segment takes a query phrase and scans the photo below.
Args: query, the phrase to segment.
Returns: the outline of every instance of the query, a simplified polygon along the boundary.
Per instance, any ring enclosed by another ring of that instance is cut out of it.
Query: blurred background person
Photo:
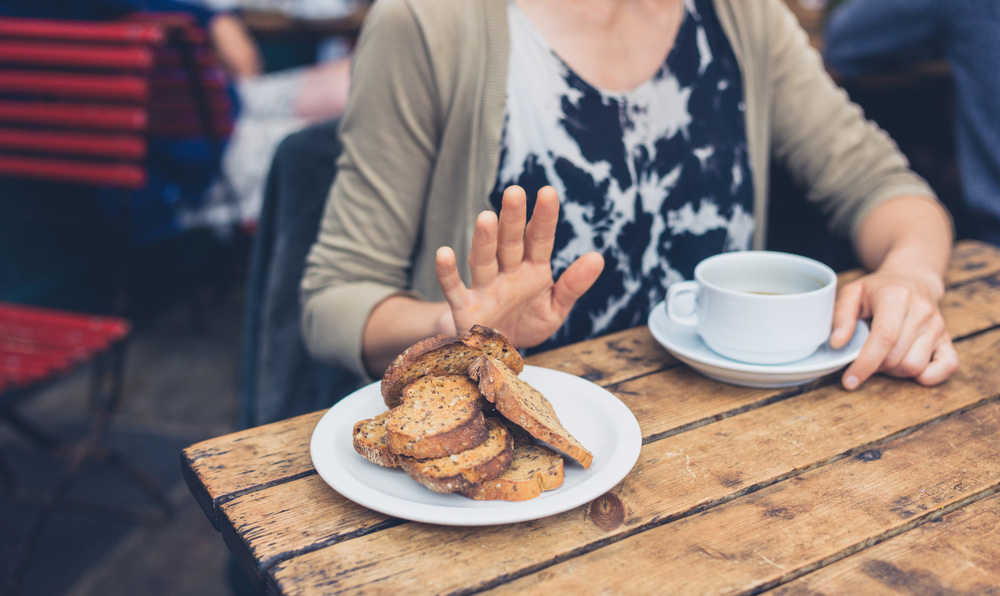
[[[961,206],[954,210],[959,233],[1000,245],[1000,119],[1000,35],[1000,3],[992,0],[847,0],[833,10],[827,23],[825,57],[829,67],[839,75],[846,77],[893,72],[929,59],[944,58],[950,66],[955,84],[955,136],[963,199]]]

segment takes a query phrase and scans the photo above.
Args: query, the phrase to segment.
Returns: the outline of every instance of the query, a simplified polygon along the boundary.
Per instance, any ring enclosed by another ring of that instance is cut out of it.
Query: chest
[[[639,2],[625,8],[620,3],[560,2],[532,0],[517,0],[518,9],[532,22],[554,52],[576,73],[595,87],[616,92],[633,89],[652,77],[660,67],[672,48],[685,14],[683,0],[662,0]]]

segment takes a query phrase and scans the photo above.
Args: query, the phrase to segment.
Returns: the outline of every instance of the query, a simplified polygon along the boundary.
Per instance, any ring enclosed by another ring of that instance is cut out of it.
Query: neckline
[[[683,15],[675,36],[675,40],[655,71],[647,78],[632,88],[620,91],[607,89],[596,84],[581,75],[563,59],[547,41],[542,33],[524,11],[520,9],[515,0],[508,0],[508,9],[522,22],[529,35],[557,60],[570,76],[581,82],[586,88],[599,94],[603,97],[619,99],[629,99],[658,80],[668,68],[669,62],[674,55],[678,40],[683,29],[687,26],[692,15],[688,5],[690,0],[683,0],[682,5]]]

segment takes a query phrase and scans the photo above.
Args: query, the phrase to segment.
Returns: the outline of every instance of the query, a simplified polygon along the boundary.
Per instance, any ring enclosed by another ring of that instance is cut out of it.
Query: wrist
[[[877,268],[877,272],[906,278],[917,285],[935,302],[939,301],[943,296],[945,289],[945,283],[943,274],[932,267],[906,259],[893,259],[891,255]]]
[[[443,335],[457,335],[457,328],[450,306],[447,302],[437,303],[439,306],[439,312],[435,320],[435,325],[434,334]]]

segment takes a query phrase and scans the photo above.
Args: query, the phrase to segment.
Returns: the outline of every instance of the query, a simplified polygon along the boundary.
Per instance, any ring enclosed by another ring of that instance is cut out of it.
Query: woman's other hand
[[[951,376],[958,367],[958,358],[938,305],[944,290],[940,276],[930,271],[924,272],[881,269],[844,286],[838,292],[830,344],[835,349],[842,347],[849,341],[859,318],[871,319],[871,332],[858,357],[843,374],[842,383],[846,389],[853,390],[875,373],[882,372],[896,377],[911,378],[926,386],[939,384]]]
[[[477,323],[497,329],[519,347],[532,347],[548,339],[559,329],[575,303],[595,282],[604,267],[603,257],[595,252],[585,254],[572,263],[555,282],[552,277],[551,260],[559,209],[559,201],[555,190],[547,185],[539,190],[531,219],[526,224],[527,198],[523,188],[512,186],[504,191],[499,219],[493,212],[483,211],[477,218],[469,258],[471,282],[468,288],[459,276],[454,251],[449,247],[441,247],[436,254],[437,277],[451,309],[442,316],[439,326],[441,333],[461,333]]]

